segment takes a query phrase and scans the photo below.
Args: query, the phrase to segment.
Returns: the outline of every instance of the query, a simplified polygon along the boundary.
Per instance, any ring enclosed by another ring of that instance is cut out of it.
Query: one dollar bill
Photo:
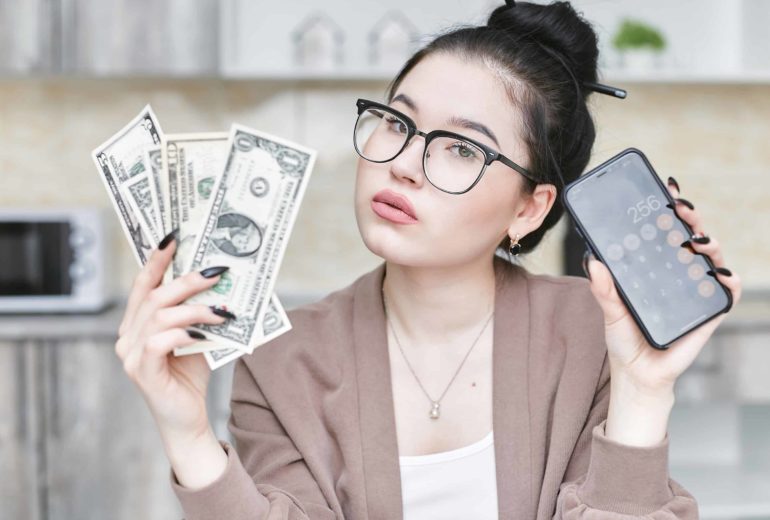
[[[213,190],[208,214],[202,223],[193,250],[190,270],[200,270],[210,266],[225,265],[230,267],[214,287],[187,300],[192,303],[202,303],[226,306],[238,317],[219,325],[201,325],[195,327],[223,349],[229,348],[249,352],[264,341],[263,331],[281,261],[314,165],[316,152],[298,144],[240,125],[233,125],[229,135],[225,167]]]
[[[162,137],[162,132],[156,116],[148,104],[132,121],[92,152],[92,156],[120,220],[121,226],[130,242],[135,258],[141,266],[146,262],[152,249],[157,246],[157,235],[143,223],[144,219],[134,211],[135,205],[126,200],[129,193],[128,187],[134,177],[147,174],[147,166],[144,157],[146,147],[159,144]],[[135,191],[137,197],[139,192]]]
[[[168,134],[163,138],[161,147],[162,161],[167,175],[161,176],[162,190],[165,198],[164,207],[169,209],[168,214],[170,229],[177,230],[177,250],[164,278],[167,282],[187,272],[192,258],[192,249],[202,224],[208,213],[213,188],[223,171],[227,154],[228,132],[213,133]]]

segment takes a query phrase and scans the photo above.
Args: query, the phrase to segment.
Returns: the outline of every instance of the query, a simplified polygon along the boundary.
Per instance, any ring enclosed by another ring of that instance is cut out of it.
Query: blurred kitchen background
[[[169,469],[150,416],[139,394],[125,376],[113,349],[125,295],[138,269],[89,154],[150,102],[165,132],[224,131],[234,121],[305,144],[320,153],[280,271],[276,291],[287,308],[315,300],[346,285],[381,262],[361,243],[351,202],[357,158],[351,143],[357,97],[383,99],[386,85],[406,57],[430,35],[453,24],[478,23],[500,2],[445,0],[265,1],[255,0],[0,0],[0,211],[41,211],[62,208],[98,208],[109,231],[101,268],[115,283],[112,306],[99,313],[0,315],[0,519],[162,519],[182,517],[169,485]],[[596,94],[590,99],[599,131],[591,167],[630,145],[644,150],[664,181],[670,174],[680,182],[681,196],[693,202],[724,249],[727,266],[742,277],[745,293],[695,363],[680,379],[669,433],[671,475],[698,498],[702,519],[770,519],[770,241],[766,236],[770,218],[770,0],[581,0],[573,2],[600,34],[602,81],[629,90],[626,101]],[[580,275],[581,246],[563,220],[522,263],[533,272]],[[231,365],[214,373],[209,399],[218,434],[225,440]],[[73,237],[84,248],[95,237]]]

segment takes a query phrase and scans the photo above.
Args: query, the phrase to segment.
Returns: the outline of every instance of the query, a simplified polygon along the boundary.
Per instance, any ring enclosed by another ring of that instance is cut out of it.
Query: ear
[[[508,230],[511,237],[518,233],[523,236],[539,228],[555,202],[557,193],[556,188],[553,184],[538,184],[535,188],[532,194],[522,198],[523,204],[515,215]]]

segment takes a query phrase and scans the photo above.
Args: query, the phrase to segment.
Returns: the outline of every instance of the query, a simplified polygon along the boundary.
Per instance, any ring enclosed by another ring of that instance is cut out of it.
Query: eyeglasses
[[[444,130],[436,130],[426,133],[417,129],[413,120],[404,114],[386,105],[363,99],[357,99],[358,116],[354,130],[354,145],[357,152],[361,157],[371,162],[380,163],[391,161],[403,151],[415,135],[420,135],[425,139],[422,162],[424,173],[428,181],[439,190],[452,194],[462,194],[467,192],[479,182],[487,167],[494,161],[499,161],[536,183],[540,182],[529,171],[515,163],[497,151],[482,143],[456,133]]]

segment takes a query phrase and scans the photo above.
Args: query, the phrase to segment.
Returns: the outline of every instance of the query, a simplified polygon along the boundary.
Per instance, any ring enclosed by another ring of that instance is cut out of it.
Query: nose
[[[424,178],[423,161],[422,163],[424,148],[424,138],[416,134],[409,142],[404,150],[390,162],[390,171],[396,178],[405,179],[421,186]]]

